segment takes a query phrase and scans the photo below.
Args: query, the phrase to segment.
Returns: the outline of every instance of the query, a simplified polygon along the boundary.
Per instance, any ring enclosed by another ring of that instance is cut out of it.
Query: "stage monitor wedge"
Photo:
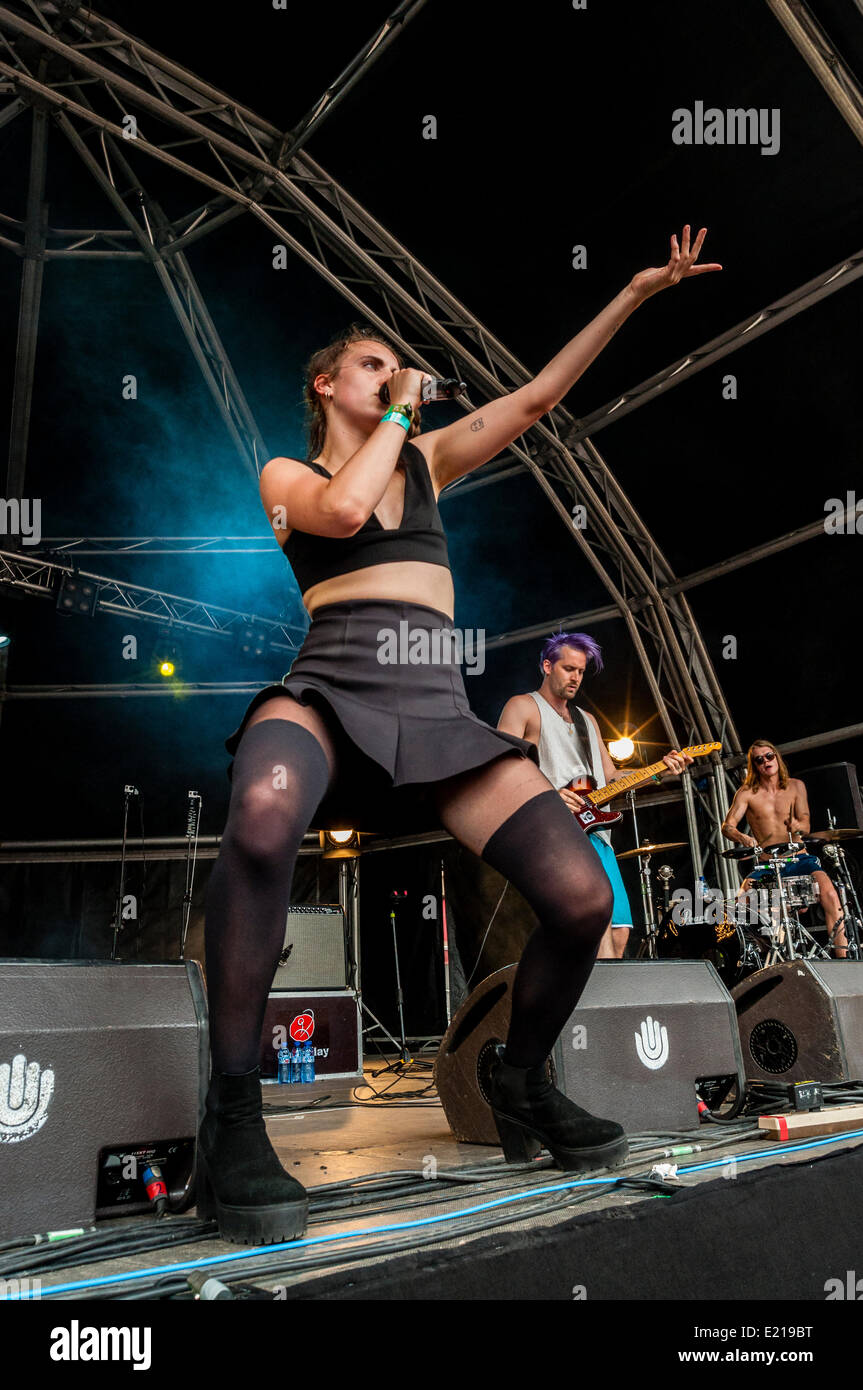
[[[712,1077],[734,1077],[741,1087],[745,1076],[733,1000],[710,962],[604,961],[596,963],[581,999],[553,1047],[552,1058],[558,1089],[591,1114],[620,1122],[629,1133],[694,1129],[699,1125],[697,1083]],[[516,966],[509,966],[484,979],[458,1012],[442,1042],[435,1069],[436,1082],[446,1117],[457,1140],[495,1145],[499,1142],[488,1100],[488,1083],[497,1045],[506,1039],[511,1011],[511,995]]]
[[[209,1033],[203,978],[198,961],[172,964],[136,964],[101,961],[45,961],[0,959],[0,1171],[4,1194],[0,1207],[0,1240],[92,1224],[104,1194],[105,1151],[112,1152],[111,1168],[123,1172],[116,1154],[166,1144],[191,1156],[208,1079]]]
[[[779,963],[754,973],[733,990],[747,1079],[765,1082],[819,1081],[824,1083],[863,1080],[863,962],[848,960],[803,960]]]

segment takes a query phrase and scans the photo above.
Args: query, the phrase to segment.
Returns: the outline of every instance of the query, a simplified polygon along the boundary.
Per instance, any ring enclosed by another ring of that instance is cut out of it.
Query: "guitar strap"
[[[567,701],[567,706],[574,728],[574,735],[578,750],[583,763],[590,771],[593,776],[595,773],[587,720],[584,712],[571,701]]]

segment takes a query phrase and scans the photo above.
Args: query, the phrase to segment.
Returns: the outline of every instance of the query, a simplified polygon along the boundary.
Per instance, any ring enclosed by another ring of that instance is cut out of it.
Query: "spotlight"
[[[56,606],[58,612],[64,614],[80,614],[93,617],[98,597],[98,585],[96,581],[83,578],[76,573],[67,573],[62,576],[59,588]]]
[[[608,742],[607,747],[612,758],[617,762],[625,762],[632,758],[635,751],[635,746],[632,740],[626,736],[621,738]]]
[[[268,638],[267,631],[260,623],[246,623],[238,630],[237,643],[239,652],[242,657],[260,657],[266,653],[268,646]]]
[[[336,830],[320,831],[319,836],[323,859],[357,858],[360,854],[360,833],[355,830]]]
[[[180,664],[178,650],[175,644],[170,644],[157,647],[154,654],[157,672],[163,679],[169,679],[175,675]]]

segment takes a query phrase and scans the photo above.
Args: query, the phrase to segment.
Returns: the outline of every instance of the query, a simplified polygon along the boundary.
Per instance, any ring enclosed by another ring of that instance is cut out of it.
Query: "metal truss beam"
[[[139,137],[136,147],[251,209],[255,216],[417,361],[437,374],[460,374],[485,395],[498,395],[531,379],[523,365],[349,195],[303,153],[291,161],[291,178],[275,167],[265,147],[245,130],[243,143],[184,111],[101,67],[94,59],[15,19],[12,28],[33,38],[86,74],[90,96],[99,85],[124,112],[130,102],[193,139],[218,166],[219,178],[178,158],[175,152]],[[685,600],[678,594],[663,602],[656,584],[676,579],[592,445],[583,444],[577,457],[565,446],[562,435],[573,427],[572,418],[559,407],[512,446],[512,454],[523,459],[621,612],[669,740],[677,745],[714,738],[737,744],[736,731]],[[123,137],[116,123],[23,72],[0,64],[28,92],[54,106],[69,127],[73,116],[84,119],[86,132]],[[244,178],[261,175],[267,201],[254,202],[241,186]],[[588,532],[572,526],[573,503],[587,506]],[[647,599],[639,614],[630,605],[633,597]],[[444,368],[424,358],[429,347]],[[0,11],[0,28],[10,22]]]
[[[515,389],[531,378],[525,367],[399,243],[305,153],[295,151],[284,169],[278,165],[286,150],[283,136],[253,113],[91,15],[63,14],[64,32],[75,36],[72,44],[0,10],[0,31],[30,38],[38,49],[46,49],[87,80],[87,103],[69,95],[69,78],[56,68],[50,82],[42,81],[16,39],[8,44],[15,66],[0,61],[0,70],[18,97],[45,103],[84,142],[123,138],[116,113],[142,112],[135,149],[196,181],[218,197],[181,224],[161,228],[166,260],[172,246],[202,230],[211,212],[222,218],[243,207],[422,367],[441,375],[459,373],[482,398]],[[589,437],[572,438],[580,423],[559,406],[512,445],[511,454],[527,467],[608,592],[628,631],[669,739],[678,744],[716,738],[733,751],[740,743],[711,663],[675,574]],[[573,505],[586,507],[587,529],[572,524]],[[721,814],[725,785],[717,777],[714,809]],[[32,6],[45,25],[55,6]],[[694,808],[691,791],[686,799],[691,821]],[[108,116],[94,108],[106,100]]]
[[[705,368],[763,335],[863,276],[863,250],[861,250],[748,318],[577,421],[566,439],[571,446],[666,392]]]
[[[47,155],[48,118],[44,111],[34,108],[32,115],[32,135],[19,309],[17,342],[6,488],[5,497],[23,496],[25,489],[25,475],[43,272],[47,209],[44,201]]]
[[[769,7],[836,107],[840,114],[859,141],[863,142],[863,95],[854,75],[829,37],[803,0],[765,0]]]
[[[64,113],[60,112],[56,117],[58,124],[95,180],[137,241],[141,255],[150,261],[165,292],[214,402],[241,458],[257,480],[266,460],[270,455],[185,256],[181,253],[165,260],[157,249],[169,223],[159,204],[143,190],[137,176],[110,135],[103,142],[103,167],[92,154]],[[141,221],[133,214],[127,202],[132,197],[139,205]],[[122,178],[126,191],[125,198],[118,193],[115,172]],[[76,92],[84,104],[89,105],[83,92],[76,88]]]
[[[268,646],[277,651],[287,651],[295,655],[305,635],[305,630],[251,613],[244,613],[72,568],[41,558],[15,552],[0,551],[0,586],[36,597],[55,599],[64,575],[74,575],[76,579],[93,581],[97,589],[96,612],[107,612],[166,625],[179,632],[184,630],[216,636],[236,638],[241,627],[253,624],[268,634]]]
[[[197,695],[254,695],[261,690],[261,682],[188,682],[173,679],[163,682],[95,683],[90,684],[80,683],[21,685],[7,688],[0,696],[5,701],[28,701],[52,699],[115,698],[184,698]]]
[[[273,554],[277,548],[271,531],[270,536],[240,537],[198,537],[194,536],[136,537],[44,537],[38,546],[30,549],[31,554],[57,556],[138,555],[253,554],[262,553]]]

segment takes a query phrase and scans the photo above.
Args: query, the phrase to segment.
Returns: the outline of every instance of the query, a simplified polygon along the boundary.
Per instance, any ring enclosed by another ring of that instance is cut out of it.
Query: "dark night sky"
[[[315,136],[307,148],[531,369],[536,371],[642,268],[666,260],[669,235],[687,221],[710,228],[704,255],[725,268],[653,298],[627,322],[564,402],[580,417],[861,249],[861,147],[766,6],[703,3],[682,13],[590,0],[584,12],[563,1],[523,7],[431,0]],[[160,287],[148,267],[61,261],[45,268],[26,492],[42,499],[42,535],[264,534],[265,520],[253,481],[231,447]],[[595,442],[680,576],[820,518],[828,498],[863,489],[858,449],[863,422],[859,338],[863,293],[859,280],[595,435]],[[186,788],[203,791],[203,833],[220,832],[229,795],[222,741],[243,714],[244,696],[8,702],[0,731],[5,786],[0,837],[119,834],[123,782],[134,781],[145,791],[149,833],[182,834]],[[690,599],[742,736],[790,740],[860,720],[857,686],[861,537],[826,536],[691,591]],[[178,5],[103,2],[97,9],[285,130],[294,125],[391,11],[393,3],[274,9],[268,0],[218,10],[194,5],[178,29]],[[298,260],[278,274],[271,267],[272,234],[247,215],[191,247],[188,257],[271,452],[301,451],[300,367],[309,354],[354,316],[347,303]],[[605,603],[605,593],[532,479],[522,476],[441,503],[456,578],[456,623],[496,633]],[[121,659],[121,637],[134,631],[149,652],[158,628],[112,616],[59,618],[50,602],[0,596],[0,620],[13,634],[8,685],[147,679]],[[229,607],[302,621],[297,588],[274,543],[268,555],[87,559],[83,568]],[[695,104],[780,109],[780,152],[769,156],[750,146],[675,146],[671,111]],[[650,697],[620,621],[596,626],[609,664],[585,691],[613,722],[650,718]],[[49,142],[51,225],[116,225],[116,217],[56,129]],[[537,642],[492,655],[485,674],[466,682],[474,710],[492,723],[509,694],[537,686]],[[228,643],[204,638],[184,644],[184,676],[195,681],[278,679],[290,660],[241,666]],[[30,121],[22,116],[0,131],[4,213],[23,216]],[[4,417],[8,421],[20,263],[5,249],[0,264]],[[136,169],[173,217],[207,196],[139,155]],[[863,54],[846,5],[812,6],[859,75]],[[851,742],[798,758],[794,769],[863,755]],[[139,401],[121,401],[119,379],[137,373]],[[722,400],[725,373],[737,376],[738,400]],[[738,637],[737,661],[722,660],[722,638]],[[571,247],[587,246],[587,269],[572,269]],[[425,115],[437,116],[438,139],[421,139]]]

